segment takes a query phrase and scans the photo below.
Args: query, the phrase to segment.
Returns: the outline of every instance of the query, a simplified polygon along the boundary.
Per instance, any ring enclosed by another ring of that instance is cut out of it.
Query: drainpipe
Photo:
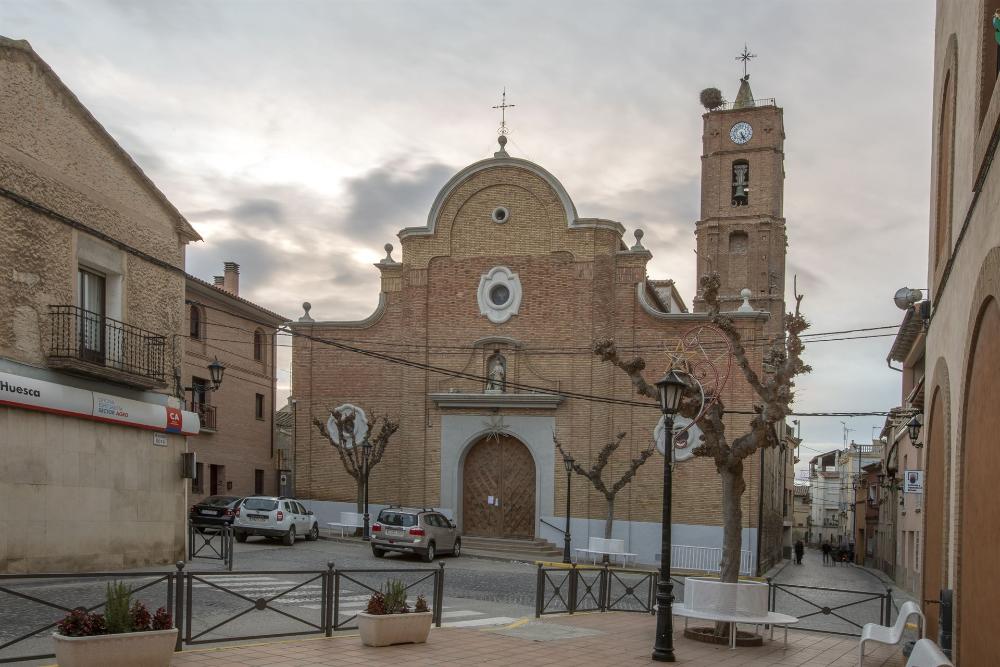
[[[764,479],[764,467],[765,449],[761,449],[760,466],[760,476],[758,506],[758,519],[756,547],[756,556],[755,575],[759,575],[761,570],[761,554],[763,517]]]

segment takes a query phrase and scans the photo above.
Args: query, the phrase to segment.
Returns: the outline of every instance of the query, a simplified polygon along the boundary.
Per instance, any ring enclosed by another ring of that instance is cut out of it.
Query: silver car
[[[388,552],[394,552],[420,555],[427,562],[432,562],[438,553],[450,553],[455,556],[459,556],[461,551],[461,537],[454,523],[441,513],[432,509],[420,509],[396,507],[391,507],[382,510],[371,528],[371,546],[374,557],[381,558]]]

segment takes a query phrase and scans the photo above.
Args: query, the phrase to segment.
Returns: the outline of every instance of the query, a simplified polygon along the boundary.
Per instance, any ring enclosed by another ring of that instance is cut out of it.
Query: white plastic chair
[[[930,639],[924,638],[917,641],[914,646],[909,658],[906,663],[906,667],[953,667],[953,663],[949,660],[938,646]]]
[[[917,616],[918,620],[921,638],[925,637],[925,621],[923,613],[915,602],[909,601],[901,606],[897,619],[894,625],[890,627],[872,623],[865,624],[862,630],[859,647],[859,667],[863,665],[865,643],[870,641],[890,645],[898,645],[901,641],[907,622],[911,616]]]

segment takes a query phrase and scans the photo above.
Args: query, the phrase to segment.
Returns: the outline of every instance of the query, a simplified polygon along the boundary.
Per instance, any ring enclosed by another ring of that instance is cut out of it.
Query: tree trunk
[[[359,475],[357,479],[357,514],[362,517],[364,513],[364,491],[363,476]],[[363,528],[358,528],[352,533],[356,536],[363,534]]]
[[[720,575],[720,580],[729,583],[737,583],[739,578],[742,541],[742,497],[745,491],[745,482],[743,476],[743,464],[741,460],[734,465],[719,469],[722,483],[724,534]]]
[[[615,501],[614,497],[606,497],[607,505],[607,514],[604,535],[604,539],[611,539],[613,530],[614,512],[614,505]]]

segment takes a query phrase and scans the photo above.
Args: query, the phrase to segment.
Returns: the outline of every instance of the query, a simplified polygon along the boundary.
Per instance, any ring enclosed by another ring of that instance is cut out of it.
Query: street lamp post
[[[575,460],[570,456],[564,454],[564,463],[567,475],[566,523],[564,537],[564,544],[563,563],[567,564],[571,564],[571,535],[570,531],[571,495],[571,483],[573,467]]]
[[[673,453],[672,440],[673,416],[676,412],[683,392],[687,385],[681,374],[674,370],[670,370],[656,383],[659,393],[659,401],[664,420],[664,456],[661,543],[661,565],[656,597],[657,609],[656,635],[652,659],[656,661],[674,662],[672,615],[672,604],[674,600],[670,575],[672,543],[671,537],[672,519],[672,473]]]
[[[369,461],[371,450],[371,445],[366,438],[362,446],[363,458],[364,497],[364,512],[363,516],[364,530],[363,539],[370,542],[370,525],[369,502]]]

